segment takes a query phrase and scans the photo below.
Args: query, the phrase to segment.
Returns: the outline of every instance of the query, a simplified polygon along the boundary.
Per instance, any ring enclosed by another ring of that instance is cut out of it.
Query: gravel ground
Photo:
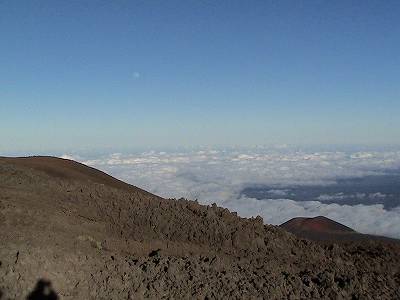
[[[400,248],[398,244],[367,240],[345,243],[320,243],[298,238],[278,226],[265,225],[261,218],[246,219],[217,206],[203,206],[193,201],[161,198],[117,180],[99,171],[71,161],[47,157],[12,159],[0,158],[0,299],[37,299],[38,294],[44,299],[204,299],[400,299]]]

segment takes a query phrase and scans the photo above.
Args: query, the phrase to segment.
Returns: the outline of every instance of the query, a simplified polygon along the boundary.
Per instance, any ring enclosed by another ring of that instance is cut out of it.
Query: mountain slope
[[[327,241],[338,242],[370,240],[392,243],[400,243],[399,240],[389,238],[381,236],[362,234],[344,225],[323,216],[318,216],[313,218],[300,217],[294,218],[280,225],[279,226],[301,238],[304,238],[316,241]]]
[[[36,293],[51,280],[53,290],[62,299],[120,299],[165,298],[207,299],[220,298],[240,299],[257,298],[280,299],[316,298],[393,299],[400,297],[400,251],[397,245],[368,241],[346,245],[323,245],[300,239],[276,226],[264,225],[261,218],[245,219],[217,206],[203,206],[193,201],[164,199],[117,180],[101,172],[72,161],[46,157],[0,158],[0,292],[6,299],[21,299],[30,294],[37,284]]]
[[[34,156],[32,157],[20,157],[16,158],[8,157],[0,157],[0,163],[8,163],[18,167],[28,168],[43,172],[50,176],[79,181],[83,182],[90,181],[94,183],[103,184],[112,187],[127,190],[135,191],[140,189],[117,179],[103,172],[75,161],[53,157],[45,156]],[[148,193],[142,190],[140,190],[143,192]]]

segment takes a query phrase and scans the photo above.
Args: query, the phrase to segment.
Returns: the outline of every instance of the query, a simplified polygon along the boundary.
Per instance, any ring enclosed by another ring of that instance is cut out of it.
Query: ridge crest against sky
[[[0,151],[41,151],[70,148],[99,148],[117,144],[120,148],[207,145],[320,144],[399,144],[400,138],[400,17],[400,1],[52,1],[12,1],[0,1]]]

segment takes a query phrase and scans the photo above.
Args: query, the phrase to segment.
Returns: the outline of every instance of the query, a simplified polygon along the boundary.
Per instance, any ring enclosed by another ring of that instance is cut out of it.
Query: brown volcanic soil
[[[88,181],[109,186],[112,187],[127,190],[140,190],[140,189],[110,176],[103,172],[74,161],[52,157],[38,156],[34,157],[21,157],[17,158],[7,157],[0,157],[1,161],[5,163],[9,163],[19,167],[23,167],[33,169],[44,172],[50,176],[66,179],[80,181],[84,182]],[[146,191],[141,190],[142,192]]]
[[[300,217],[294,218],[280,225],[279,226],[301,238],[304,238],[316,241],[323,241],[346,242],[351,241],[374,240],[387,243],[395,243],[399,244],[400,240],[393,239],[381,236],[377,236],[365,234],[362,234],[344,225],[322,216],[312,218]]]
[[[117,180],[99,171],[71,161],[45,157],[12,159],[0,157],[0,298],[23,299],[33,290],[38,280],[43,278],[51,281],[54,290],[61,299],[139,299],[143,298],[202,299],[224,298],[251,299],[400,299],[400,249],[398,245],[371,241],[356,242],[344,245],[322,244],[300,239],[277,226],[264,225],[261,218],[249,219],[240,218],[225,209],[214,206],[202,206],[193,201],[163,199]]]
[[[352,233],[355,231],[348,227],[330,219],[322,216],[311,218],[304,218],[302,217],[294,218],[282,224],[281,226],[289,231],[293,230],[304,231],[310,231],[324,233]]]

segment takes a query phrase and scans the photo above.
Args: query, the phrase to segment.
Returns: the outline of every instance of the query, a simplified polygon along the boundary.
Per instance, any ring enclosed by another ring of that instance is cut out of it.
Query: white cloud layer
[[[341,192],[333,195],[321,194],[317,199],[322,202],[333,201],[340,201],[346,199],[352,198],[354,199],[355,198],[360,200],[368,198],[369,199],[383,199],[387,197],[388,196],[384,194],[379,192],[366,194],[367,193],[357,193],[350,195],[345,195],[345,194]]]
[[[92,159],[78,158],[82,162],[105,171],[118,178],[164,197],[168,197],[198,199],[200,203],[209,204],[214,202],[246,217],[260,215],[266,223],[280,224],[294,217],[324,215],[364,233],[378,234],[400,238],[400,207],[387,211],[381,204],[371,205],[344,205],[323,203],[324,196],[318,201],[298,201],[288,200],[285,188],[268,191],[271,195],[283,198],[278,200],[267,199],[261,200],[245,197],[240,194],[243,188],[259,184],[268,185],[314,184],[326,185],[334,182],[338,178],[348,178],[382,174],[390,170],[400,169],[400,151],[374,152],[308,152],[291,150],[286,148],[256,148],[243,150],[207,150],[176,152],[158,152],[154,151],[137,154],[126,154],[116,153]],[[375,194],[374,197],[384,197],[384,194]],[[340,193],[334,196],[341,197]]]

